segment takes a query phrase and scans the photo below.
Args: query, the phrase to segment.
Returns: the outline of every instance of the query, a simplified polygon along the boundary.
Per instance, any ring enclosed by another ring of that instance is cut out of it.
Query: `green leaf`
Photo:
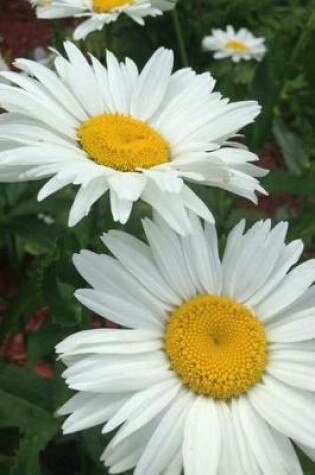
[[[272,126],[273,110],[278,101],[280,90],[279,85],[274,78],[272,68],[267,57],[258,67],[252,83],[251,94],[252,98],[258,101],[262,108],[262,110],[253,128],[252,135],[250,138],[251,146],[255,149],[261,147],[268,138],[271,133]]]
[[[11,335],[20,330],[21,320],[33,314],[41,305],[41,300],[37,282],[33,275],[21,285],[17,292],[7,305],[4,316],[0,324],[0,342],[6,336]]]
[[[286,194],[304,196],[310,196],[314,195],[315,191],[315,178],[309,174],[301,176],[293,175],[287,172],[281,171],[274,171],[261,180],[262,184],[270,194]]]
[[[20,368],[12,364],[8,364],[0,361],[0,387],[3,392],[22,399],[47,411],[50,411],[50,386],[49,382],[42,379],[34,373],[28,370]],[[7,419],[7,423],[14,422],[11,418],[16,416],[13,414],[7,413],[4,419],[0,419],[0,427]],[[14,426],[17,424],[12,424],[10,425]]]
[[[69,334],[55,325],[46,325],[46,327],[41,327],[40,331],[29,331],[27,334],[27,362],[28,366],[31,366],[39,360],[44,357],[54,354],[55,345],[66,337]]]
[[[77,324],[80,319],[82,308],[76,302],[74,295],[75,288],[60,281],[59,276],[59,263],[53,263],[44,273],[44,277],[42,285],[44,298],[49,308],[49,312],[54,322],[61,324],[64,326],[73,326]]]
[[[25,434],[23,439],[20,445],[16,459],[10,471],[10,475],[41,475],[40,467],[38,458],[40,452],[54,436],[58,431],[60,427],[60,421],[49,411],[50,401],[50,393],[49,382],[42,380],[34,374],[30,372],[14,366],[1,363],[0,368],[0,427],[15,427]]]
[[[21,442],[19,447],[18,452],[13,465],[8,475],[42,475],[39,458],[40,452],[45,448],[47,444],[54,435],[56,430],[52,430],[50,431],[34,433],[30,435],[26,435]]]
[[[304,168],[309,164],[309,160],[302,141],[297,135],[290,131],[284,122],[277,116],[273,121],[273,133],[279,145],[285,161],[287,167],[290,172],[296,175],[301,175]]]

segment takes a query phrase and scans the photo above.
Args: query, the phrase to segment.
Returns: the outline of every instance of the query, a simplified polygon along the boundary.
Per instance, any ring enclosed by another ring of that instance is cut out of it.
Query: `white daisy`
[[[256,38],[251,32],[244,28],[242,28],[236,32],[232,26],[227,26],[226,31],[219,29],[213,29],[211,35],[204,37],[202,44],[204,51],[215,51],[214,56],[215,59],[223,59],[229,57],[231,58],[233,62],[238,62],[243,59],[248,60],[254,59],[258,61],[261,61],[267,51],[264,38]]]
[[[116,21],[121,14],[125,14],[140,25],[144,25],[144,17],[150,16],[153,17],[160,15],[165,11],[171,10],[175,7],[177,0],[30,0],[33,5],[37,7],[36,11],[38,18],[45,19],[50,19],[71,17],[88,18],[76,28],[73,35],[75,40],[84,39],[87,35],[93,31],[102,29],[106,24]]]
[[[215,227],[208,223],[203,227],[196,215],[190,217],[194,232],[183,238],[156,216],[154,221],[144,220],[144,229],[149,245],[121,231],[111,231],[101,238],[114,257],[83,251],[74,257],[74,262],[81,275],[94,288],[77,290],[76,295],[79,301],[94,312],[130,329],[100,329],[83,331],[66,338],[56,349],[68,367],[64,373],[67,385],[79,392],[60,409],[60,414],[71,414],[62,426],[66,434],[103,424],[103,434],[119,428],[101,457],[113,474],[135,467],[135,475],[180,475],[183,467],[185,475],[274,475],[303,475],[291,439],[315,461],[315,340],[315,287],[310,285],[315,281],[315,259],[305,262],[290,270],[302,254],[303,246],[301,240],[285,244],[287,224],[281,223],[271,229],[270,221],[260,221],[244,234],[244,222],[239,223],[229,234],[223,258],[219,259]]]
[[[14,64],[30,77],[10,72],[2,74],[19,87],[1,85],[0,90],[0,106],[10,111],[0,116],[0,181],[25,181],[52,177],[43,187],[38,196],[40,201],[70,183],[80,186],[70,213],[69,222],[71,227],[87,215],[94,201],[109,190],[113,217],[124,224],[128,219],[133,205],[140,198],[154,208],[177,232],[186,233],[191,229],[186,210],[191,210],[208,221],[213,217],[208,209],[184,181],[220,187],[255,201],[255,191],[264,192],[256,178],[265,175],[265,171],[251,163],[257,160],[257,156],[227,140],[241,128],[253,121],[260,109],[255,101],[230,103],[219,94],[212,92],[215,83],[209,73],[198,75],[188,67],[173,74],[173,53],[163,48],[156,51],[140,74],[133,60],[127,59],[120,64],[112,53],[107,52],[107,69],[93,56],[91,66],[80,51],[70,42],[64,45],[69,58],[57,57],[55,63],[57,74],[33,61],[19,58]]]

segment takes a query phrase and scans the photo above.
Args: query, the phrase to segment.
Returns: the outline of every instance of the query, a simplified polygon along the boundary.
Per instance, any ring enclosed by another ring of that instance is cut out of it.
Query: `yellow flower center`
[[[99,13],[106,13],[111,11],[115,8],[126,5],[130,5],[134,3],[134,0],[92,0],[92,6],[93,10]]]
[[[180,306],[170,314],[165,333],[165,350],[170,360],[172,369],[180,376],[186,386],[197,393],[210,396],[216,399],[228,400],[243,393],[260,380],[267,363],[267,343],[263,326],[246,307],[226,297],[207,295],[200,295],[191,299]]]
[[[226,42],[226,48],[227,48],[236,52],[240,52],[240,53],[248,51],[248,46],[242,42],[237,40],[230,40]]]
[[[103,114],[88,119],[82,123],[78,130],[78,139],[84,151],[88,154],[91,159],[100,164],[109,167],[122,171],[133,171],[139,168],[148,168],[168,162],[170,159],[170,148],[168,143],[162,136],[146,123],[128,116],[119,114]]]

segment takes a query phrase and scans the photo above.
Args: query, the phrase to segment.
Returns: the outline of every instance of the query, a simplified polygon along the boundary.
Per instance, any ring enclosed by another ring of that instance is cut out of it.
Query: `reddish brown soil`
[[[12,58],[25,54],[30,54],[36,47],[40,46],[45,47],[49,43],[50,33],[50,29],[49,22],[36,19],[34,11],[31,7],[27,0],[0,0],[0,36],[2,40],[0,47],[3,54]]]
[[[300,203],[298,197],[291,195],[285,195],[259,196],[258,208],[266,214],[271,217],[275,215],[278,208],[283,207],[288,207],[292,212],[297,213],[299,209]],[[266,143],[264,147],[260,150],[259,155],[260,161],[258,165],[271,171],[276,170],[281,170],[283,167],[283,160],[280,152],[277,146],[274,142],[269,142],[271,143]]]

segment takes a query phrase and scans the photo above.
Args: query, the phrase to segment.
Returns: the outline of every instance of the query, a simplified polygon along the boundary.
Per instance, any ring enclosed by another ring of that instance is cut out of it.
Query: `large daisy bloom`
[[[229,25],[225,31],[221,29],[213,29],[211,35],[203,38],[202,46],[205,51],[214,51],[214,58],[217,59],[231,58],[233,62],[238,62],[241,60],[249,60],[254,59],[258,61],[262,60],[267,50],[265,44],[265,38],[257,38],[249,31],[245,28],[241,28],[238,32],[233,27]]]
[[[50,19],[72,17],[77,17],[85,19],[75,30],[73,35],[75,40],[83,39],[90,33],[96,30],[100,30],[107,24],[116,21],[121,14],[126,15],[140,25],[144,25],[144,18],[148,16],[154,17],[163,14],[163,12],[174,8],[176,4],[177,0],[31,0],[32,5],[37,7],[36,11],[38,18],[46,19]]]
[[[264,192],[256,178],[267,173],[252,163],[257,160],[257,156],[234,142],[227,142],[238,130],[253,121],[260,109],[255,101],[230,103],[219,94],[213,92],[214,80],[208,73],[198,75],[188,67],[173,73],[173,52],[164,48],[158,49],[140,73],[134,62],[128,58],[120,64],[112,53],[107,52],[107,69],[93,56],[90,64],[71,42],[64,45],[69,58],[58,56],[55,61],[56,73],[35,62],[24,59],[16,60],[15,65],[29,76],[11,72],[2,74],[15,85],[0,85],[0,106],[10,111],[0,116],[0,181],[25,181],[52,177],[39,192],[38,199],[42,200],[68,184],[74,184],[80,187],[70,212],[69,225],[73,226],[87,214],[95,201],[109,190],[113,220],[127,223],[134,202],[140,199],[152,206],[176,230],[184,234],[191,230],[187,212],[191,210],[207,220],[213,219],[209,210],[185,182],[190,182],[219,187],[255,201],[255,191]]]
[[[62,427],[66,434],[103,424],[103,434],[118,429],[101,458],[110,469],[108,473],[118,473],[135,467],[135,475],[180,475],[183,468],[186,475],[273,475],[303,475],[291,440],[315,460],[315,369],[314,365],[315,351],[315,287],[311,285],[315,279],[315,259],[292,268],[304,249],[300,240],[285,244],[287,224],[281,223],[271,229],[270,221],[260,221],[244,233],[245,222],[240,222],[228,236],[223,258],[219,257],[215,227],[207,222],[204,227],[196,215],[190,215],[193,233],[185,237],[178,235],[159,217],[143,220],[148,245],[121,231],[111,231],[102,238],[112,256],[83,251],[74,257],[75,266],[92,288],[78,290],[75,295],[79,301],[93,311],[128,329],[101,329],[82,331],[67,338],[56,347],[67,367],[63,375],[68,386],[79,392],[60,409],[60,414],[70,414]]]

